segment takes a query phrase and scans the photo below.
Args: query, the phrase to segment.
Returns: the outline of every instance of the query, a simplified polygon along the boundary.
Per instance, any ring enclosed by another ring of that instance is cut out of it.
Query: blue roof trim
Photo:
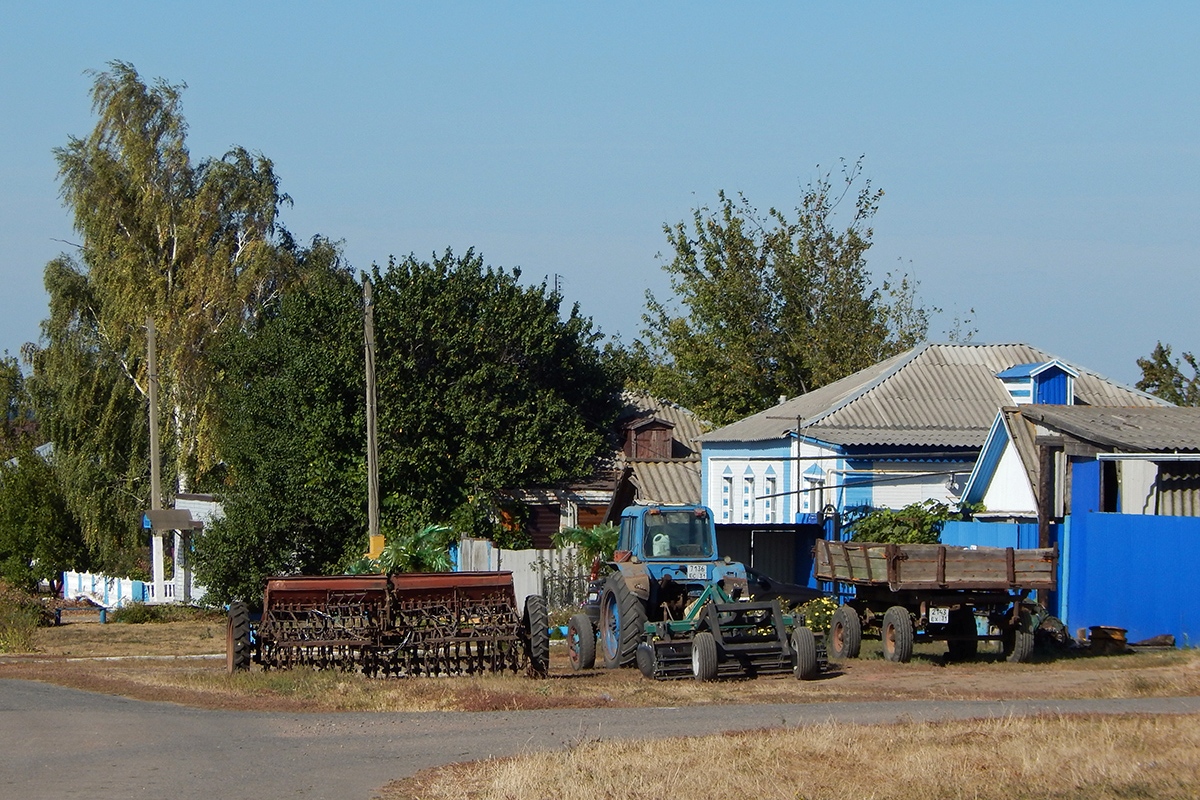
[[[1001,380],[1010,379],[1018,379],[1035,377],[1049,370],[1056,368],[1073,377],[1079,377],[1079,372],[1067,364],[1057,359],[1045,362],[1040,362],[1017,365],[1001,372],[995,376]]]
[[[978,459],[963,489],[962,501],[966,503],[977,503],[981,502],[994,476],[1003,455],[1008,446],[1011,437],[1004,421],[1004,414],[1002,410],[998,412],[982,448]]]

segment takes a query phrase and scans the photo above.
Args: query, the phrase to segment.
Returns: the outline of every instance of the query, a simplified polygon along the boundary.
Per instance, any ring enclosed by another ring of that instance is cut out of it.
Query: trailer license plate
[[[950,608],[945,608],[935,607],[928,610],[928,622],[932,624],[949,624]]]
[[[690,580],[707,580],[707,565],[701,564],[689,564],[687,567],[687,578]]]

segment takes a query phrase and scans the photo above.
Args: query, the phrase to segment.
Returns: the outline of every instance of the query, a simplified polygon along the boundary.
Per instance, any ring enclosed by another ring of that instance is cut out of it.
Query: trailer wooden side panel
[[[1056,588],[1057,548],[1030,549],[953,547],[947,545],[859,543],[818,540],[814,562],[814,573],[818,579],[860,585],[886,585],[893,591],[916,589],[1009,589],[1052,590]]]

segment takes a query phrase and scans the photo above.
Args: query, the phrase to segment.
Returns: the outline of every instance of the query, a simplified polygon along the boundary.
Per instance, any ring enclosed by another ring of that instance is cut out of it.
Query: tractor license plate
[[[950,608],[945,608],[935,607],[928,610],[928,622],[932,624],[948,624],[950,616]]]
[[[706,580],[708,576],[707,573],[707,565],[701,564],[689,564],[687,567],[687,578],[690,580]]]

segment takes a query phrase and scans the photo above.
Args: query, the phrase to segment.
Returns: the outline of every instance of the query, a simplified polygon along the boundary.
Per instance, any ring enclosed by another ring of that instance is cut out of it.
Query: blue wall
[[[1067,552],[1069,575],[1068,597],[1064,598],[1065,621],[1072,636],[1077,628],[1104,625],[1126,628],[1131,642],[1166,633],[1174,634],[1178,646],[1200,646],[1200,596],[1195,583],[1200,573],[1200,518],[1086,512],[1072,514]]]
[[[947,521],[944,525],[940,539],[941,543],[946,545],[963,546],[1033,548],[1038,547],[1038,525],[1034,523],[1004,523]]]

